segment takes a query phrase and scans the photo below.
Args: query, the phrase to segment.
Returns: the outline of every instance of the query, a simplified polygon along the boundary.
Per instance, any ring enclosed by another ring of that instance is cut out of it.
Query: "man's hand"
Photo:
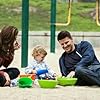
[[[75,76],[75,71],[71,71],[67,76],[69,78],[73,78],[71,77]]]

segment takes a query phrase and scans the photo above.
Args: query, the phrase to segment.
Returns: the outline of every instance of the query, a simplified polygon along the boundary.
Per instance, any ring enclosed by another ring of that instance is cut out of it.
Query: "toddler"
[[[44,48],[40,46],[36,46],[33,50],[32,56],[33,58],[32,63],[31,61],[25,69],[25,73],[28,74],[36,74],[38,79],[55,79],[56,75],[56,73],[48,66],[44,60],[44,59],[47,54],[46,50]]]

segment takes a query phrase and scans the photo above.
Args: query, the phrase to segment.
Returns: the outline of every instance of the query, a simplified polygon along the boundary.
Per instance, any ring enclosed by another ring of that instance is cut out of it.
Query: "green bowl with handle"
[[[57,84],[57,80],[48,80],[40,79],[42,80],[38,80],[38,82],[41,88],[55,88]]]
[[[57,78],[58,84],[58,85],[65,86],[71,86],[75,85],[76,81],[77,83],[77,78],[71,78],[63,77],[59,77]]]

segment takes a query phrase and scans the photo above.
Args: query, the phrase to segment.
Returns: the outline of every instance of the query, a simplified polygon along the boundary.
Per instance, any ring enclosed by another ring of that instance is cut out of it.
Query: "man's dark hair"
[[[71,34],[67,31],[60,31],[62,32],[58,33],[57,39],[58,41],[64,39],[66,37],[70,38],[71,40],[72,38]]]

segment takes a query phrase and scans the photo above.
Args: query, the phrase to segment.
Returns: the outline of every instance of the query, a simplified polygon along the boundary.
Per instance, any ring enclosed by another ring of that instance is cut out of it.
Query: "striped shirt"
[[[25,73],[27,74],[31,74],[32,72],[32,70],[37,70],[35,71],[40,70],[46,69],[47,71],[48,69],[48,73],[39,75],[39,77],[52,76],[53,76],[55,72],[48,66],[48,63],[47,65],[45,61],[40,62],[40,63],[34,59],[33,58],[33,62],[32,60],[25,69]]]

